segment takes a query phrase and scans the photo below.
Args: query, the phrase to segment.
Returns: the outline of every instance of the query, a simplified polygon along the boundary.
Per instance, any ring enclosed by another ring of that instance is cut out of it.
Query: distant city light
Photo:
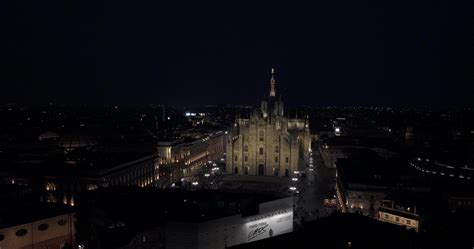
[[[167,120],[170,120],[172,118],[168,117],[167,116]]]
[[[204,175],[205,177],[209,177],[211,175],[209,173],[205,173]]]
[[[292,181],[298,181],[298,178],[292,178]]]
[[[297,188],[293,186],[292,185],[289,189],[293,191],[297,190],[295,189]]]
[[[192,114],[188,112],[184,114],[186,115],[184,116],[188,116],[188,117]]]
[[[196,182],[192,182],[192,185],[196,186],[197,185],[200,183]]]

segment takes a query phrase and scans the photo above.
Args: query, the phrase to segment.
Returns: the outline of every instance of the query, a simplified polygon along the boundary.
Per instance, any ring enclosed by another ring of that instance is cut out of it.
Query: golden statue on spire
[[[270,85],[271,83],[270,95],[271,97],[275,97],[276,96],[275,87],[275,79],[274,77],[275,71],[273,67],[271,70],[271,80]]]

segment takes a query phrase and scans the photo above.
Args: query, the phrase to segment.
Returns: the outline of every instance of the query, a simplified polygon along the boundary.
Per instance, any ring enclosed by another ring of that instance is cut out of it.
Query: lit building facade
[[[394,205],[394,201],[384,200],[381,206],[378,211],[378,219],[381,221],[390,223],[405,227],[408,229],[413,229],[418,232],[420,230],[420,226],[422,222],[421,216],[417,213],[416,206],[406,207],[402,207]]]
[[[298,165],[302,162],[307,161],[309,157],[309,150],[311,141],[308,117],[290,119],[284,112],[284,105],[281,99],[276,97],[274,71],[272,68],[272,73],[269,96],[261,102],[260,108],[253,110],[249,118],[237,118],[233,129],[227,139],[226,168],[227,173],[243,175],[276,176],[290,176],[294,174],[293,172],[298,170]]]
[[[218,131],[202,137],[192,142],[185,143],[181,141],[159,142],[157,147],[158,155],[160,155],[159,164],[162,165],[165,170],[163,172],[165,178],[161,183],[165,185],[177,180],[182,177],[190,176],[198,172],[207,161],[212,160],[218,160],[224,156],[226,149],[226,133],[222,131]]]
[[[41,199],[47,203],[62,203],[66,205],[73,206],[77,205],[77,194],[84,191],[89,191],[104,187],[119,186],[134,186],[143,187],[159,185],[159,157],[157,153],[144,154],[124,153],[114,152],[99,160],[74,160],[71,158],[66,162],[60,162],[45,164],[41,172],[30,170],[22,170],[17,172],[13,172],[12,176],[4,178],[4,182],[11,184],[15,184],[29,186],[42,186],[44,188],[39,190],[42,194]],[[34,185],[34,180],[41,173],[43,177],[41,185]],[[31,165],[32,168],[37,165]]]

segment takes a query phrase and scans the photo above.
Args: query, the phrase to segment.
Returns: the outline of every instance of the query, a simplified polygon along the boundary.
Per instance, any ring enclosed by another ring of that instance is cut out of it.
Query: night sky
[[[61,103],[86,104],[118,103],[125,104],[162,103],[177,105],[200,104],[256,104],[268,90],[271,66],[276,68],[277,94],[282,94],[286,101],[295,105],[431,105],[472,104],[474,97],[470,85],[474,84],[473,41],[474,26],[472,5],[459,5],[461,1],[356,1],[352,0],[324,1],[114,1],[95,0],[17,1],[6,0],[0,4],[4,54],[1,59],[3,72],[1,76],[0,102],[39,103],[54,101]]]

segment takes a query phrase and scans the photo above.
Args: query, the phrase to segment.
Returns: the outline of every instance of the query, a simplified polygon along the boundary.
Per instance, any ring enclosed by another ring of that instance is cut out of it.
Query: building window
[[[385,219],[389,219],[389,215],[387,214],[384,215]]]
[[[235,159],[236,163],[238,160],[238,156],[236,154]]]
[[[286,157],[285,159],[286,163],[289,163],[289,157]]]
[[[279,169],[274,169],[274,176],[279,176]]]
[[[399,217],[396,217],[395,220],[396,222],[400,222],[400,221]]]
[[[264,132],[263,131],[259,131],[259,141],[264,141]]]
[[[408,225],[411,225],[411,220],[407,219],[406,222]]]
[[[247,152],[248,152],[248,145],[244,145],[244,151]]]
[[[289,177],[289,169],[285,169],[285,176],[288,177]]]
[[[238,167],[235,167],[234,170],[234,174],[238,174]]]
[[[24,236],[26,235],[28,231],[25,229],[20,229],[16,231],[15,235],[19,237]]]
[[[278,157],[275,157],[275,163],[278,163]]]
[[[262,155],[263,155],[264,150],[262,149],[264,148],[259,148],[259,154]]]
[[[279,147],[277,146],[275,146],[275,153],[278,153],[279,151]]]
[[[244,170],[244,174],[247,175],[248,175],[249,171],[249,167],[245,167]]]
[[[248,160],[248,156],[245,156],[244,159],[247,163]]]
[[[39,232],[40,231],[44,231],[48,229],[49,227],[49,225],[45,223],[42,223],[44,224],[40,224],[38,227]]]
[[[58,221],[58,225],[63,226],[67,224],[67,221],[64,219],[62,219]]]

